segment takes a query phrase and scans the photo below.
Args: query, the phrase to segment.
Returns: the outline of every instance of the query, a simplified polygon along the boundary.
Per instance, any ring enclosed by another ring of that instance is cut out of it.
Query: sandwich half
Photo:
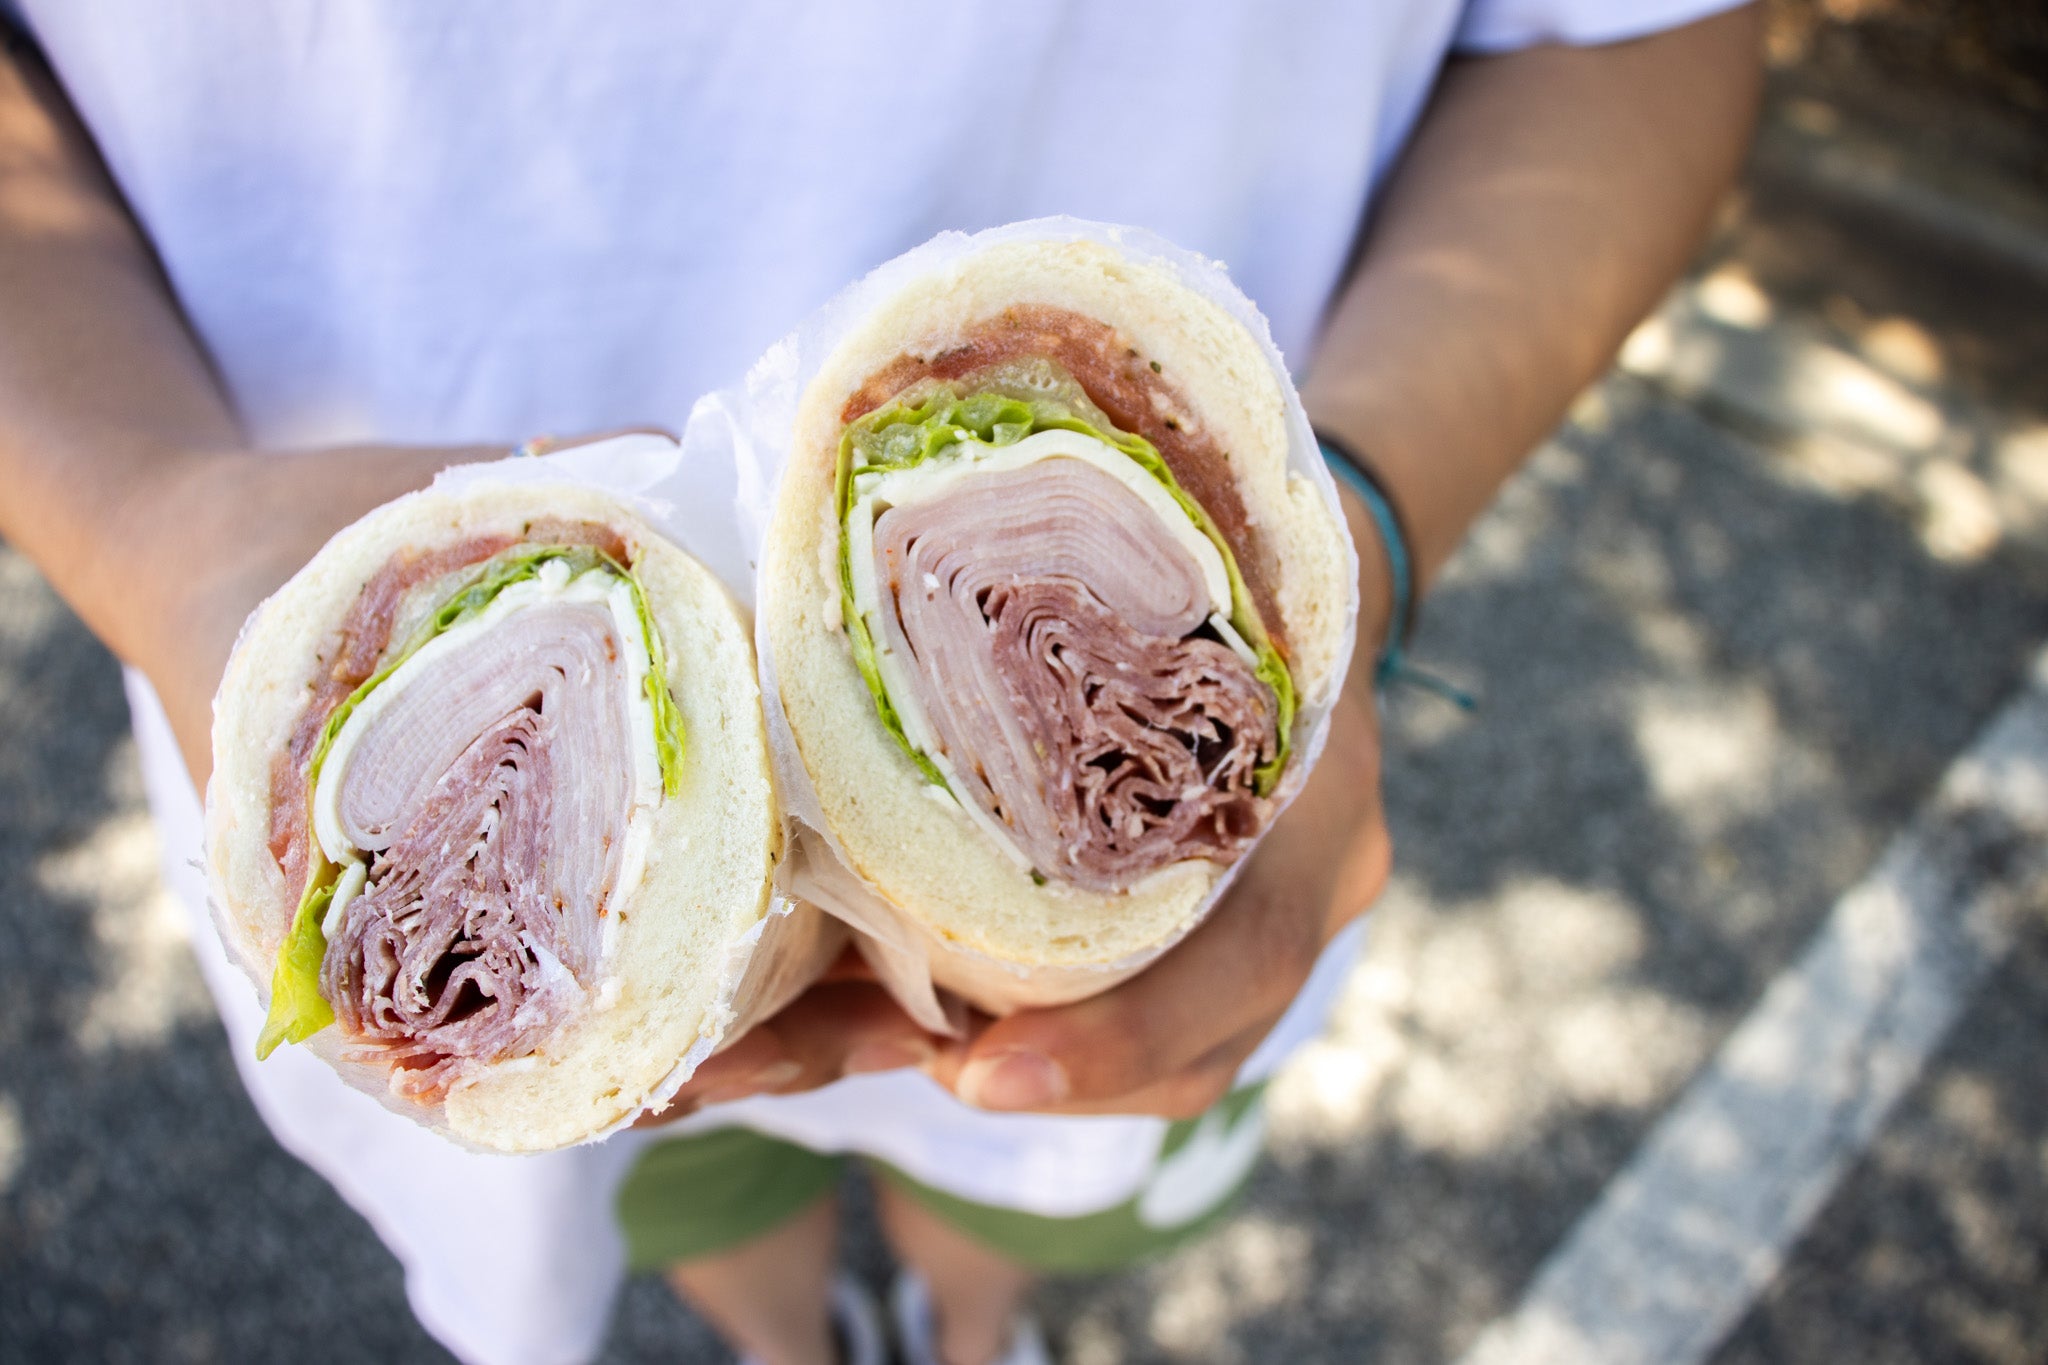
[[[1106,987],[1187,932],[1298,785],[1341,674],[1354,605],[1349,542],[1328,493],[1298,468],[1306,429],[1277,356],[1236,316],[1164,266],[1101,241],[1009,239],[932,263],[851,322],[801,393],[761,566],[760,630],[779,704],[836,850],[928,956],[932,980],[993,1011],[1072,998]]]
[[[508,1151],[545,1150],[596,1136],[661,1101],[731,1023],[737,980],[762,935],[781,836],[747,624],[717,579],[612,496],[576,485],[523,483],[423,492],[383,506],[340,534],[250,619],[216,698],[206,855],[218,919],[229,948],[269,997],[259,1056],[287,1043],[310,1048],[399,1111],[477,1147]]]

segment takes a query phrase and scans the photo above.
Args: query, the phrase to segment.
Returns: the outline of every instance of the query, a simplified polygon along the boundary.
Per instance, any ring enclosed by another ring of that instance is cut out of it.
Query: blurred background
[[[1274,1088],[1269,1155],[1239,1213],[1208,1242],[1128,1277],[1048,1285],[1038,1304],[1071,1365],[1153,1362],[2043,1362],[2048,1355],[2048,695],[2048,353],[2048,6],[2037,0],[1771,0],[1769,105],[1748,172],[1692,272],[1479,526],[1427,608],[1419,657],[1484,702],[1471,716],[1424,695],[1397,699],[1389,716],[1387,782],[1398,868],[1333,1029]],[[157,868],[116,667],[23,560],[0,547],[0,1360],[239,1361],[445,1361],[408,1313],[396,1265],[335,1194],[273,1145],[242,1094]],[[621,1300],[605,1361],[718,1361],[714,1340],[654,1281],[635,1281]],[[877,1281],[884,1262],[864,1215],[849,1253]]]

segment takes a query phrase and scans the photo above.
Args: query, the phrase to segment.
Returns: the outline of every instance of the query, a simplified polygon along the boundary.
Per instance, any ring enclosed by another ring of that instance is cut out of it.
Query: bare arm
[[[1333,311],[1304,397],[1317,424],[1363,451],[1387,478],[1412,522],[1421,574],[1432,577],[1501,483],[1556,425],[1571,399],[1604,370],[1622,339],[1688,262],[1748,143],[1760,81],[1760,16],[1753,6],[1644,40],[1596,48],[1541,47],[1509,56],[1453,61],[1382,201],[1357,272]]]
[[[152,255],[61,93],[25,44],[0,30],[10,47],[0,55],[0,490],[0,534],[40,566],[61,595],[111,649],[149,675],[166,705],[194,776],[203,783],[209,763],[210,699],[242,619],[331,533],[377,503],[424,483],[440,465],[484,451],[380,448],[312,453],[284,461],[250,452],[202,350],[190,332]]]
[[[28,51],[15,46],[0,59],[0,481],[8,491],[0,506],[0,532],[39,565],[92,629],[124,658],[140,657],[150,624],[129,608],[126,528],[146,528],[150,506],[169,465],[185,454],[237,448],[238,429],[155,264],[68,107]]]
[[[1620,340],[1683,268],[1747,146],[1759,82],[1759,19],[1751,8],[1635,42],[1583,49],[1549,47],[1451,64],[1383,201],[1356,271],[1337,302],[1304,396],[1314,420],[1374,460],[1412,523],[1420,575],[1433,576],[1495,491],[1609,361]],[[992,1107],[1192,1114],[1212,1104],[1296,994],[1321,948],[1378,894],[1392,857],[1379,802],[1377,728],[1370,669],[1390,603],[1373,525],[1347,490],[1344,498],[1363,569],[1361,640],[1324,760],[1295,806],[1279,821],[1224,904],[1186,942],[1131,982],[1089,1002],[1005,1019],[935,1067],[964,1094]]]

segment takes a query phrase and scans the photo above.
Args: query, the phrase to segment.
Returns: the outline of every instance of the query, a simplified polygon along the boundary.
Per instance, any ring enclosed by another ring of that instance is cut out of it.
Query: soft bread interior
[[[1229,313],[1161,270],[1091,242],[1025,242],[994,246],[916,281],[876,309],[832,352],[802,398],[765,555],[762,610],[784,709],[827,819],[856,870],[941,944],[1024,967],[1109,965],[1177,937],[1221,872],[1207,863],[1169,866],[1122,895],[1035,884],[962,814],[940,802],[882,724],[841,631],[833,493],[843,406],[850,395],[900,354],[936,355],[956,345],[974,325],[1018,305],[1062,308],[1108,323],[1159,364],[1224,451],[1251,522],[1278,560],[1277,599],[1298,690],[1311,703],[1328,697],[1339,684],[1348,586],[1343,535],[1312,484],[1288,471],[1285,391],[1256,340]],[[941,984],[967,984],[951,978],[942,953],[932,967]]]
[[[428,491],[385,506],[343,532],[261,609],[238,646],[215,704],[214,773],[208,792],[208,861],[219,919],[231,950],[264,991],[302,888],[288,885],[267,847],[272,759],[285,745],[305,703],[306,682],[365,582],[402,548],[427,548],[521,528],[539,516],[596,521],[616,528],[627,542],[662,639],[685,736],[683,788],[654,811],[646,876],[622,905],[614,950],[601,970],[619,984],[601,1009],[598,995],[535,1055],[499,1064],[450,1094],[441,1116],[456,1135],[477,1145],[514,1152],[558,1147],[591,1135],[638,1110],[702,1034],[713,1031],[727,952],[764,914],[780,832],[749,636],[738,607],[709,572],[603,493],[566,485],[502,487],[453,497]],[[338,1030],[330,1027],[305,1044],[349,1071]]]

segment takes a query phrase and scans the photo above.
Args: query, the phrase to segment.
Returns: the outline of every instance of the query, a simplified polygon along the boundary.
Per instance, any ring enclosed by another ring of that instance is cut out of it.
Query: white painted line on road
[[[1838,901],[1798,962],[1783,972],[1537,1273],[1516,1310],[1489,1325],[1460,1365],[1695,1365],[1708,1357],[1780,1270],[1785,1256],[2010,944],[2014,893],[2030,881],[2048,844],[2048,649],[2037,655],[2025,686],[1982,731],[1868,875]]]

